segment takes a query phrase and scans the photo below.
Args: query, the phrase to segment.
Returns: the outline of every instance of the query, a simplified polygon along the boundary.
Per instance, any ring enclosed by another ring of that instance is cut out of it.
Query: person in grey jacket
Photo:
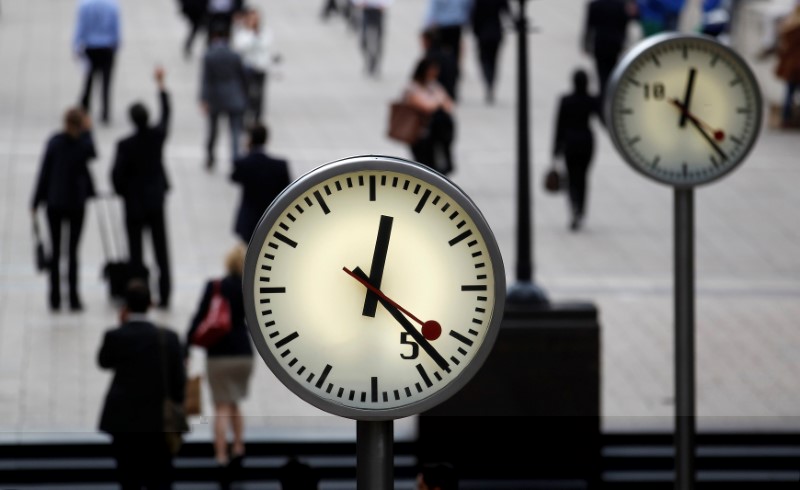
[[[231,162],[235,161],[240,155],[240,140],[243,123],[243,115],[246,108],[246,73],[241,57],[231,49],[228,43],[229,34],[227,30],[221,29],[214,29],[211,33],[210,43],[203,62],[200,101],[201,107],[208,117],[207,152],[206,168],[211,169],[214,164],[214,150],[217,134],[217,124],[220,116],[224,114],[228,117],[230,126],[232,151]]]

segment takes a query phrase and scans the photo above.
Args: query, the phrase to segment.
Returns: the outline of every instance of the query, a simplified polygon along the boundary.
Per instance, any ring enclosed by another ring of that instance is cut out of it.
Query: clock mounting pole
[[[394,461],[393,450],[393,421],[371,421],[357,420],[357,490],[393,490],[393,465]]]
[[[518,62],[517,145],[518,154],[517,187],[517,252],[516,281],[509,289],[507,297],[509,302],[517,305],[538,307],[547,305],[548,301],[544,292],[534,281],[532,226],[532,207],[530,175],[530,156],[528,56],[528,23],[526,15],[526,4],[528,0],[518,0],[519,6],[516,19],[518,42]]]
[[[674,193],[674,242],[675,340],[675,402],[676,490],[690,490],[694,487],[695,475],[695,435],[696,431],[695,372],[695,315],[694,300],[695,296],[694,237],[694,192],[692,187],[685,188],[677,187]]]

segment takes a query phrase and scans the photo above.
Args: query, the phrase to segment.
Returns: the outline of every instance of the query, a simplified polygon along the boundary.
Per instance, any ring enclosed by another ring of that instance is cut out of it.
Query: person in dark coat
[[[206,168],[211,169],[214,164],[214,149],[216,141],[218,120],[223,113],[229,118],[232,150],[231,153],[231,163],[239,157],[239,141],[243,125],[243,118],[247,105],[247,80],[245,68],[242,59],[231,48],[228,43],[228,31],[212,26],[211,41],[203,61],[200,100],[201,107],[208,117],[207,153]]]
[[[563,155],[566,165],[569,184],[569,196],[572,212],[572,219],[570,227],[574,232],[580,228],[585,212],[586,180],[587,172],[593,156],[594,144],[593,134],[590,125],[590,119],[592,115],[599,117],[599,99],[588,92],[588,77],[585,71],[577,70],[573,76],[573,92],[561,98],[557,116],[555,140],[553,154],[555,159]]]
[[[61,275],[60,273],[63,225],[68,225],[69,244],[68,249],[68,275],[70,308],[74,311],[79,311],[83,308],[78,291],[78,246],[80,241],[84,218],[86,201],[95,195],[94,183],[88,168],[88,162],[97,156],[91,133],[91,120],[82,109],[74,108],[66,112],[64,118],[64,130],[50,138],[47,144],[33,195],[31,209],[33,215],[41,204],[46,206],[47,218],[51,240],[52,259],[50,266],[49,306],[54,312],[60,308],[61,297],[60,290]]]
[[[629,21],[636,16],[637,7],[635,3],[629,0],[593,0],[587,5],[586,24],[584,29],[583,46],[585,51],[594,57],[598,80],[600,88],[600,98],[604,96],[608,79],[616,64],[625,45]]]
[[[214,344],[206,348],[206,372],[215,409],[214,418],[214,447],[216,460],[219,465],[240,466],[245,453],[244,436],[244,420],[238,404],[248,395],[249,383],[253,368],[253,351],[245,318],[242,287],[242,278],[246,248],[242,245],[237,245],[226,257],[227,275],[220,280],[212,280],[205,285],[199,306],[188,331],[185,355],[187,359],[194,334],[207,315],[214,295],[219,294],[227,301],[230,307],[231,330]],[[233,434],[233,442],[230,455],[228,453],[227,432],[230,427]]]
[[[112,171],[112,181],[115,191],[123,198],[125,205],[125,220],[131,264],[133,270],[139,272],[144,270],[142,242],[142,235],[145,229],[149,229],[153,241],[155,258],[159,268],[159,307],[168,307],[171,289],[171,279],[165,217],[165,199],[169,184],[163,161],[163,152],[168,133],[170,114],[169,96],[164,85],[164,70],[158,67],[155,72],[155,78],[158,86],[161,109],[161,116],[157,125],[149,126],[149,115],[147,109],[140,103],[133,104],[130,109],[130,116],[135,128],[134,134],[119,141]]]
[[[149,489],[169,489],[171,482],[172,458],[164,433],[163,408],[164,400],[168,397],[178,404],[183,404],[186,379],[179,337],[170,330],[158,327],[149,320],[146,314],[150,305],[150,294],[145,282],[133,279],[126,290],[125,305],[120,313],[120,327],[106,330],[98,356],[100,368],[113,370],[114,376],[105,399],[100,420],[100,430],[112,435],[112,450],[117,463],[117,474],[123,490],[140,489],[143,485]]]
[[[504,37],[504,31],[502,18],[511,16],[508,0],[474,0],[471,16],[472,29],[477,39],[479,60],[486,89],[486,101],[490,104],[494,102],[494,91],[496,76],[497,57]]]
[[[231,180],[242,186],[242,198],[237,214],[234,230],[244,243],[248,243],[261,217],[271,203],[290,183],[288,164],[286,160],[274,158],[265,153],[264,148],[268,140],[268,130],[264,125],[256,124],[250,131],[249,154],[235,162]]]

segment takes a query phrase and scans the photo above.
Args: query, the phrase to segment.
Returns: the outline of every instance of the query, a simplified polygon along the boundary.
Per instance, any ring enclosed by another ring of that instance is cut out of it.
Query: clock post
[[[530,176],[530,156],[528,54],[528,22],[526,14],[526,4],[528,0],[518,0],[519,6],[516,19],[518,42],[518,72],[517,91],[518,95],[517,112],[517,164],[517,247],[516,282],[509,288],[508,299],[510,303],[529,306],[540,306],[549,304],[544,291],[534,281],[532,226],[532,206]]]
[[[759,86],[749,66],[736,52],[708,37],[670,33],[648,38],[628,52],[613,71],[605,109],[609,131],[615,146],[628,164],[641,174],[674,188],[674,295],[675,455],[675,489],[691,490],[695,483],[696,400],[695,395],[695,322],[694,187],[718,180],[732,171],[744,160],[756,141],[761,127],[762,103]]]
[[[695,479],[695,445],[696,423],[695,378],[695,315],[694,300],[695,296],[694,235],[694,192],[691,188],[675,188],[674,195],[674,289],[675,327],[674,350],[676,424],[675,428],[676,462],[676,489],[689,490],[693,488]]]

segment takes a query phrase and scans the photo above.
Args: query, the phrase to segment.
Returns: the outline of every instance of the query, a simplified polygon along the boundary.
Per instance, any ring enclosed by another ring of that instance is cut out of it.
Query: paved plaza
[[[535,240],[536,278],[553,300],[589,300],[599,305],[602,328],[602,406],[605,430],[670,430],[673,410],[672,191],[634,173],[618,156],[601,126],[596,125],[597,149],[590,177],[589,213],[584,230],[569,233],[566,198],[540,193],[540,178],[549,164],[557,96],[568,89],[573,68],[593,66],[579,48],[584,0],[541,0],[529,2],[535,30],[531,35],[532,137],[535,184]],[[81,249],[81,285],[85,312],[51,314],[46,307],[46,277],[33,271],[29,202],[46,138],[59,127],[63,110],[78,100],[83,69],[70,50],[76,2],[61,0],[3,0],[0,15],[0,406],[0,439],[94,432],[110,376],[97,368],[96,356],[104,330],[115,324],[117,312],[99,275],[104,261],[95,207],[88,211]],[[701,430],[799,430],[800,426],[800,200],[800,135],[765,128],[749,161],[722,182],[697,190],[697,395]],[[167,202],[174,289],[171,310],[154,312],[155,319],[183,334],[196,307],[205,281],[223,272],[223,256],[235,242],[232,225],[240,193],[228,180],[227,141],[219,141],[217,170],[209,174],[203,167],[204,120],[198,108],[200,42],[192,58],[184,61],[180,47],[187,28],[171,0],[122,0],[123,42],[115,72],[112,125],[95,129],[99,157],[92,165],[97,186],[106,193],[115,141],[130,131],[125,108],[139,98],[156,111],[156,92],[151,73],[156,63],[165,66],[174,109],[166,160],[173,187]],[[271,152],[289,158],[293,178],[329,160],[360,154],[385,154],[409,157],[408,149],[385,138],[388,102],[399,95],[421,50],[418,36],[426,0],[397,0],[389,13],[383,65],[379,79],[366,78],[356,38],[339,19],[321,22],[319,0],[250,0],[262,9],[283,59],[279,75],[269,81],[267,119],[272,131]],[[499,241],[510,283],[515,270],[515,45],[509,36],[502,52],[497,105],[484,105],[472,36],[466,37],[465,66],[457,115],[456,172],[451,176],[483,210]],[[294,397],[258,359],[251,395],[243,407],[248,426],[269,438],[354,438],[354,423],[327,416]],[[757,66],[769,98],[777,98],[769,60]],[[401,434],[413,434],[413,420],[395,424]],[[191,371],[202,370],[202,352],[193,352]],[[209,427],[197,419],[199,435]]]

